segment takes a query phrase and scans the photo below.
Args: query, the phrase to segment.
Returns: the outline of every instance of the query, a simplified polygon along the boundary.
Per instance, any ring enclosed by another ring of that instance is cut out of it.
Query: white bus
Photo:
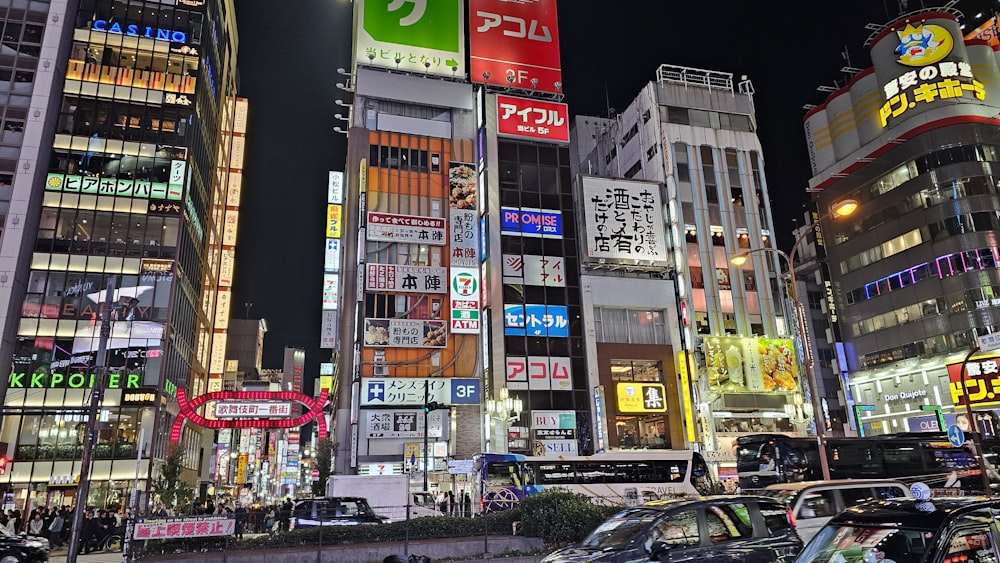
[[[480,510],[485,512],[508,509],[517,505],[524,497],[548,489],[562,489],[590,496],[595,503],[637,505],[651,500],[701,494],[709,488],[711,476],[701,454],[688,450],[641,450],[643,451],[605,453],[588,456],[541,457],[512,454],[482,453],[475,456],[475,490],[479,497]]]

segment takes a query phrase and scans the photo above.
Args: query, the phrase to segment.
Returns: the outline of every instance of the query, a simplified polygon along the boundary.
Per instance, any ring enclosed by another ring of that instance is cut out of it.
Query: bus
[[[827,459],[832,479],[861,479],[890,478],[913,481],[920,480],[935,488],[958,488],[963,491],[974,492],[982,490],[982,482],[973,452],[966,446],[956,447],[950,444],[946,435],[934,433],[900,433],[861,438],[849,437],[826,437]],[[741,491],[761,489],[770,484],[818,480],[823,478],[819,458],[818,444],[815,438],[790,437],[778,434],[756,434],[737,438],[737,471]],[[991,478],[997,474],[989,467]]]
[[[514,508],[524,497],[549,489],[562,489],[590,496],[595,503],[615,505],[635,505],[652,500],[690,495],[697,495],[710,491],[712,484],[707,465],[699,453],[687,450],[646,450],[633,452],[602,453],[591,456],[544,457],[515,454],[481,453],[474,457],[474,491],[477,496],[481,513]]]

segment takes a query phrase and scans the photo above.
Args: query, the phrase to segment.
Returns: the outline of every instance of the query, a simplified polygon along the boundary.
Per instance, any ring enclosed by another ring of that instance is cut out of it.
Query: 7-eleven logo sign
[[[467,297],[475,295],[478,290],[478,282],[474,274],[467,272],[459,272],[452,277],[452,290],[454,294],[460,297]]]

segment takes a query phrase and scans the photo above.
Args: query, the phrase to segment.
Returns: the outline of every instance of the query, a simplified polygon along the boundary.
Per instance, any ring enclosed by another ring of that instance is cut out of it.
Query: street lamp
[[[792,395],[791,402],[786,404],[784,407],[785,414],[788,415],[789,421],[796,426],[808,423],[812,418],[814,413],[812,404],[804,403],[803,397],[801,392],[796,391]]]
[[[503,431],[505,443],[504,451],[509,450],[509,439],[508,432],[511,425],[518,420],[523,409],[523,401],[519,398],[513,398],[509,396],[508,389],[504,387],[499,390],[499,394],[497,399],[491,399],[487,400],[487,410],[491,416],[503,425]]]
[[[789,273],[789,295],[796,308],[797,332],[802,343],[803,357],[807,381],[811,391],[812,410],[815,417],[819,418],[822,412],[821,398],[819,395],[808,328],[808,324],[805,319],[805,309],[799,299],[798,288],[796,280],[795,261],[799,248],[812,229],[803,229],[788,253],[775,248],[759,248],[747,250],[731,257],[731,262],[738,267],[745,263],[750,254],[758,252],[772,252],[778,254],[787,262]],[[824,480],[831,479],[824,437],[824,422],[815,421],[819,458]],[[835,204],[827,214],[820,218],[817,222],[827,217],[840,218],[853,214],[859,206],[858,201],[851,199],[845,199]]]

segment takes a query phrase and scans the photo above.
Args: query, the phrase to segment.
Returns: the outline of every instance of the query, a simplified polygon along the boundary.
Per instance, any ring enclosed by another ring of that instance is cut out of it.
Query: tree
[[[159,475],[152,482],[152,491],[158,495],[160,501],[168,508],[172,508],[175,514],[182,514],[189,511],[194,492],[194,488],[184,480],[182,476],[185,469],[183,464],[184,454],[179,444],[175,444],[169,449],[166,457],[160,468]]]
[[[332,471],[332,466],[334,451],[338,445],[328,438],[324,438],[319,440],[315,449],[314,466],[319,472],[317,481],[313,481],[312,486],[312,492],[314,496],[321,497],[326,495],[326,482]]]

